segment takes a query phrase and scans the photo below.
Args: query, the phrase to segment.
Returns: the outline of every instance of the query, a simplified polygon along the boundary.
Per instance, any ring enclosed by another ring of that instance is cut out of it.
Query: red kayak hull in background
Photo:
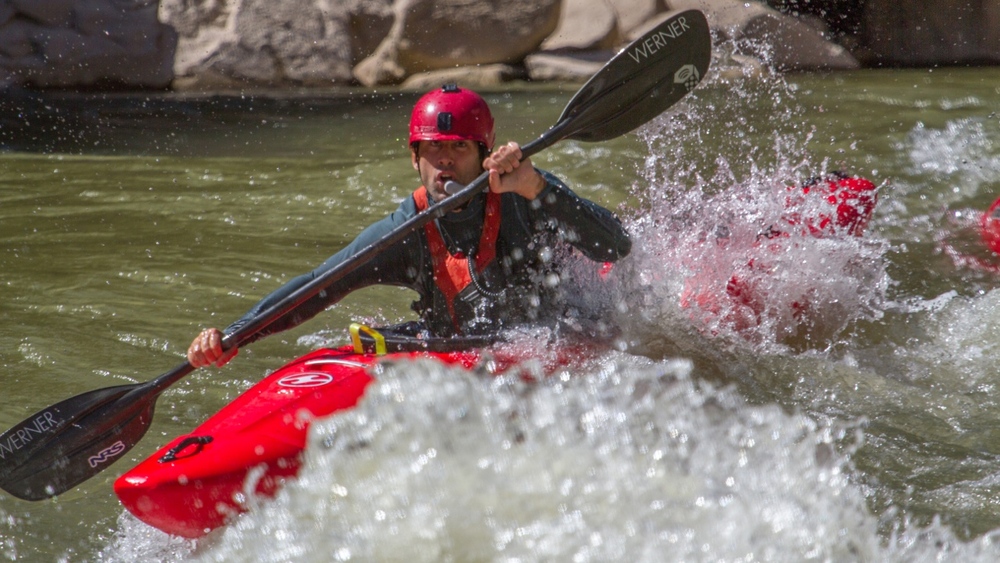
[[[402,352],[385,355],[356,354],[351,347],[337,349],[321,349],[290,362],[247,391],[189,434],[175,439],[117,480],[114,489],[122,504],[141,521],[173,535],[196,538],[226,523],[228,518],[243,511],[246,497],[252,493],[271,496],[279,489],[284,479],[298,474],[310,421],[355,406],[373,379],[368,370],[373,364],[400,359],[434,358],[446,364],[471,368],[480,361],[476,352]]]
[[[986,246],[995,253],[1000,254],[1000,198],[997,198],[981,217],[980,225],[981,229],[981,237]]]

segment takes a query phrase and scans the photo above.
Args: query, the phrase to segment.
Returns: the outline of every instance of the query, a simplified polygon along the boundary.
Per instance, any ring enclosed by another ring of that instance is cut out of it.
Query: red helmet
[[[424,140],[472,140],[484,144],[488,150],[492,149],[495,140],[494,121],[486,101],[476,93],[453,84],[446,84],[439,90],[434,90],[423,95],[414,106],[409,125],[409,144]]]

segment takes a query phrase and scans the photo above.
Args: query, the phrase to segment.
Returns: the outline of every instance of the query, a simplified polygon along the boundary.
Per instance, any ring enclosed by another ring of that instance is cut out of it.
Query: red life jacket
[[[446,299],[450,315],[457,331],[461,324],[456,316],[454,304],[455,298],[472,283],[469,258],[460,253],[454,255],[450,253],[438,228],[436,222],[432,221],[425,224],[424,228],[432,259],[434,283]],[[474,261],[475,273],[482,273],[496,257],[496,243],[499,235],[501,212],[501,195],[491,191],[487,193],[483,230]],[[412,194],[419,213],[429,208],[428,194],[425,187],[421,186]]]

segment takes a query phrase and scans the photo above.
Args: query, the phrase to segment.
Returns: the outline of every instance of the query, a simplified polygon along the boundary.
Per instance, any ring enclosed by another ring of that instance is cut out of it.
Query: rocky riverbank
[[[1000,0],[939,0],[932,2],[897,0],[771,0],[762,3],[733,0],[266,0],[0,0],[0,86],[51,89],[171,89],[179,91],[256,88],[291,89],[350,86],[425,88],[449,79],[484,88],[512,81],[583,81],[626,42],[676,11],[694,8],[705,11],[726,64],[736,72],[754,72],[764,67],[782,71],[835,70],[887,66],[937,66],[1000,63]]]

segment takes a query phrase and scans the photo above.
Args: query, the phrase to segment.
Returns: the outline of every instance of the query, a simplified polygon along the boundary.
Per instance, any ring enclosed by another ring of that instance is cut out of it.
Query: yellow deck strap
[[[363,345],[359,334],[363,332],[372,337],[375,341],[375,353],[378,355],[385,355],[387,352],[384,337],[377,331],[365,325],[358,323],[352,323],[349,328],[355,352],[359,354],[365,353]]]

